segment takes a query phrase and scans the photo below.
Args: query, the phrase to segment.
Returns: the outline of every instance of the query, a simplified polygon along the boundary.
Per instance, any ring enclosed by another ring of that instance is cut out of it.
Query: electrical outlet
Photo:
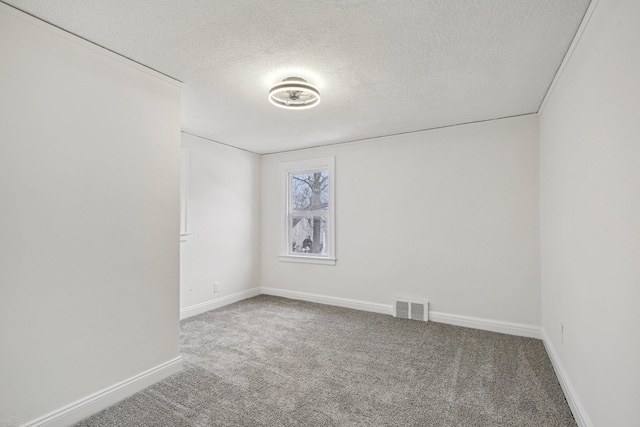
[[[560,331],[561,343],[564,343],[563,333],[564,328],[562,323],[560,323]]]
[[[220,282],[214,282],[214,293],[215,293],[219,292],[220,288]]]

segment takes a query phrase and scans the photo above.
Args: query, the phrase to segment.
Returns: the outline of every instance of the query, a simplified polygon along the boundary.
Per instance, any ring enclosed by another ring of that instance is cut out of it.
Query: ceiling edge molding
[[[35,26],[45,30],[57,36],[94,51],[119,62],[146,73],[166,82],[182,88],[184,87],[184,82],[145,65],[123,55],[73,33],[15,7],[7,4],[0,0],[0,12],[4,12]]]
[[[358,139],[325,144],[286,150],[264,153],[259,155],[273,155],[290,152],[306,150],[327,147],[346,144],[365,142],[372,140],[397,136],[438,130],[448,128],[469,125],[487,123],[499,120],[513,119],[518,118],[532,116],[537,116],[539,112],[531,112],[528,113],[483,120],[447,125],[436,127],[390,134],[370,137]]]
[[[242,148],[228,144],[215,140],[208,138],[192,133],[182,130],[181,129],[181,134],[189,135],[190,136],[201,139],[218,144],[231,148],[239,150],[252,154],[260,156],[263,154],[259,153],[258,153]]]
[[[563,73],[580,41],[584,32],[586,29],[599,2],[599,0],[591,0],[591,1],[584,15],[573,39],[548,89],[538,109],[538,114],[542,115],[550,97],[551,97],[555,88],[562,77]]]

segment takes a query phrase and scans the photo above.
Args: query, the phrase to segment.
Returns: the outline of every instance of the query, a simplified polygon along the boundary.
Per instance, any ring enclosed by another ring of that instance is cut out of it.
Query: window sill
[[[286,262],[305,263],[325,265],[336,265],[336,258],[320,257],[309,256],[289,255],[279,255],[278,257],[279,261]]]

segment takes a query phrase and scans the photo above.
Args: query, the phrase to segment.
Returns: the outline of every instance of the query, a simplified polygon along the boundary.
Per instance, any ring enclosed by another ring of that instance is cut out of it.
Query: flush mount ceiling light
[[[319,104],[320,100],[320,95],[318,89],[314,86],[308,83],[304,79],[296,77],[289,77],[271,87],[269,94],[269,100],[272,104],[282,108],[298,110],[311,108]]]

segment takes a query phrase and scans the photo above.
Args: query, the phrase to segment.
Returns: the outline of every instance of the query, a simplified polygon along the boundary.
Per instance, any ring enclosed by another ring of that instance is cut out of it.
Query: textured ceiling
[[[536,112],[578,27],[590,0],[269,0],[212,1],[208,0],[55,0],[7,0],[15,7],[184,82],[182,109],[183,131],[258,153],[267,153],[341,142]],[[323,100],[317,108],[300,111],[281,110],[267,102],[268,87],[288,76],[303,77],[318,87]]]

